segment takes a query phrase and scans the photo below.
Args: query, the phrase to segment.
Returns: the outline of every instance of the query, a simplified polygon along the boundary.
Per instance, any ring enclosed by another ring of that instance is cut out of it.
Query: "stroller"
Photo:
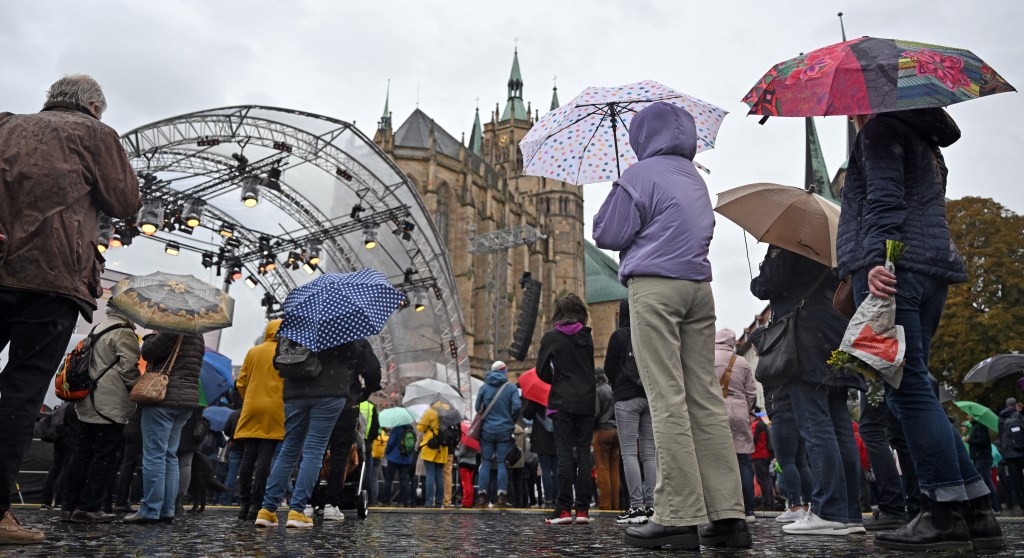
[[[341,443],[331,445],[344,447],[350,439],[348,455],[344,456],[345,464],[342,474],[344,478],[338,494],[338,508],[343,511],[355,511],[360,520],[368,517],[369,493],[363,487],[366,470],[366,451],[364,439],[359,433],[365,432],[365,424],[360,428],[362,417],[358,416],[354,421],[349,419],[350,414],[343,413],[336,427],[340,432],[333,434],[341,437]],[[318,481],[311,495],[309,505],[314,508],[314,514],[322,516],[324,508],[327,503],[328,481],[332,460],[336,458],[329,450],[325,456]]]

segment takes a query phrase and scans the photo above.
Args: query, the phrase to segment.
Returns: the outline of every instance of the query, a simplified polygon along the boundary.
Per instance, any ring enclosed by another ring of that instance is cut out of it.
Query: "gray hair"
[[[57,102],[65,102],[91,109],[91,104],[96,103],[98,112],[97,118],[106,110],[107,104],[102,89],[96,80],[90,76],[83,74],[71,74],[64,76],[51,85],[47,92],[46,103]]]

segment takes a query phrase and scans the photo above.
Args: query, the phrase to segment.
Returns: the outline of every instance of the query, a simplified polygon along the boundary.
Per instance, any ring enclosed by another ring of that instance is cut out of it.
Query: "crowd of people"
[[[593,221],[597,245],[621,252],[620,277],[629,290],[602,370],[596,368],[587,306],[575,293],[558,298],[537,352],[536,376],[551,386],[546,403],[523,398],[503,362],[494,362],[472,404],[482,418],[477,436],[449,435],[440,401],[415,421],[382,429],[369,396],[380,389],[381,364],[363,338],[317,353],[317,374],[287,373],[275,366],[280,321],[269,322],[263,342],[248,352],[235,386],[234,413],[223,430],[228,446],[220,451],[197,408],[199,373],[205,350],[202,336],[156,331],[139,340],[133,322],[113,308],[94,330],[90,370],[103,370],[89,397],[50,416],[64,432],[54,445],[55,475],[47,481],[46,506],[60,502],[63,520],[86,523],[113,521],[120,510],[127,525],[172,522],[190,490],[193,506],[200,505],[213,463],[223,461],[221,481],[213,485],[231,503],[237,486],[238,517],[264,529],[279,526],[278,508],[287,506],[287,528],[310,528],[317,514],[327,521],[344,519],[346,477],[359,467],[372,503],[429,507],[551,507],[547,524],[591,523],[590,509],[620,510],[626,544],[646,548],[750,547],[755,508],[784,508],[775,521],[790,535],[848,536],[874,529],[878,546],[909,550],[1001,548],[1004,540],[992,509],[997,507],[990,434],[971,424],[960,437],[942,408],[927,367],[930,341],[942,312],[948,285],[967,279],[944,217],[945,169],[940,148],[955,142],[960,131],[942,108],[901,111],[854,118],[859,131],[850,159],[839,226],[837,270],[772,245],[750,289],[779,317],[799,306],[799,368],[788,378],[763,385],[766,420],[760,416],[752,367],[735,352],[735,333],[716,329],[709,247],[715,224],[708,189],[693,163],[697,143],[694,116],[676,105],[655,102],[633,117],[628,137],[640,161],[622,173]],[[12,348],[0,379],[0,543],[39,543],[44,533],[20,523],[9,508],[14,482],[45,392],[79,314],[92,318],[102,261],[86,231],[95,230],[98,212],[129,219],[140,207],[138,185],[114,131],[99,122],[106,105],[99,85],[87,76],[67,76],[51,86],[43,112],[32,115],[0,114],[0,243],[17,248],[0,250],[0,345]],[[861,450],[848,402],[866,388],[861,376],[838,373],[824,363],[838,345],[847,321],[830,303],[841,276],[851,274],[855,299],[897,297],[896,320],[906,331],[906,365],[899,389],[886,385],[884,404],[859,399]],[[998,447],[1006,470],[1008,505],[1023,504],[1021,406],[1011,399],[1002,414]],[[128,393],[140,379],[139,358],[169,378],[161,401],[136,405]],[[895,236],[911,247],[901,261],[898,278],[884,267],[885,241]],[[45,152],[45,165],[11,155]],[[131,488],[139,477],[142,486],[137,510]],[[879,511],[864,521],[864,501]],[[29,225],[18,214],[41,216]]]

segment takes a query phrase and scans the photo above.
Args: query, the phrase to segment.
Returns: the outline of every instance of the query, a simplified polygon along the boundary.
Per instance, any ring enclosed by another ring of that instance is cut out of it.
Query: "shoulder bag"
[[[826,269],[792,310],[784,316],[754,330],[749,336],[750,341],[757,351],[759,358],[754,372],[756,380],[766,386],[775,386],[786,382],[800,370],[799,353],[797,342],[797,324],[800,311],[807,300],[815,291],[832,269]]]
[[[171,356],[160,370],[149,371],[141,376],[131,390],[129,397],[132,401],[142,404],[153,404],[161,402],[165,396],[170,374],[172,370],[182,342],[183,336],[179,335]]]
[[[720,384],[723,398],[728,398],[729,392],[729,388],[731,377],[731,373],[738,355],[733,354],[730,359],[729,363],[720,380]]]
[[[854,301],[852,286],[852,277],[848,274],[839,284],[833,298],[833,306],[839,313],[848,318],[852,318],[855,313],[857,308]]]
[[[479,441],[481,437],[483,420],[490,411],[504,390],[511,384],[506,382],[496,393],[484,411],[475,415],[467,432],[467,436],[475,440]]]

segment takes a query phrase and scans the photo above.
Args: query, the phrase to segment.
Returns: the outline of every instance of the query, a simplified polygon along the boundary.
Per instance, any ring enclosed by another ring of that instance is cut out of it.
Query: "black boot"
[[[247,519],[249,515],[249,510],[250,506],[247,504],[240,504],[239,509],[237,516],[238,519],[243,520]]]
[[[973,547],[975,551],[982,550],[997,550],[1005,547],[1005,541],[1002,535],[1000,527],[995,517],[992,509],[989,494],[964,503],[963,512]]]
[[[752,546],[752,541],[746,520],[733,518],[713,521],[708,525],[701,527],[699,531],[701,542],[710,546],[722,546],[732,548],[748,548]]]
[[[961,512],[964,502],[935,502],[922,495],[920,513],[904,527],[894,531],[880,531],[875,536],[875,544],[881,547],[899,550],[924,551],[931,550],[971,551],[972,547],[968,527]]]
[[[677,527],[673,526],[663,526],[649,521],[644,524],[627,528],[624,539],[626,544],[630,546],[651,549],[670,546],[678,550],[700,550],[698,528],[694,526]]]

